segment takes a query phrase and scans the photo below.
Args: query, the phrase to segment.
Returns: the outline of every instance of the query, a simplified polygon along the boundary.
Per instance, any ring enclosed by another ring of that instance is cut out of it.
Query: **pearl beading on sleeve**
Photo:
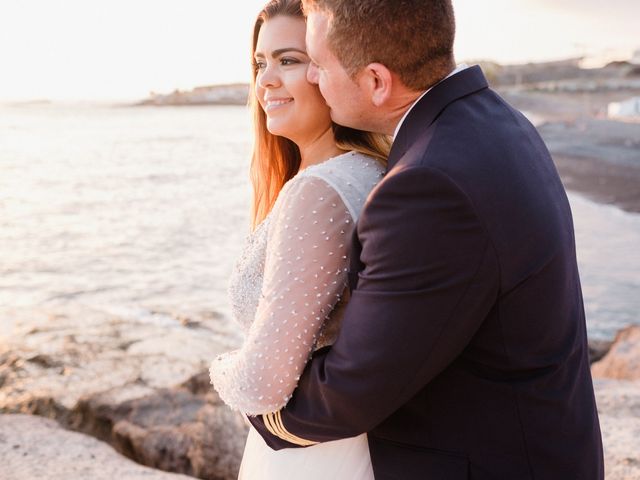
[[[221,355],[212,362],[210,370],[211,381],[225,403],[237,410],[254,415],[275,411],[286,405],[316,344],[323,325],[330,317],[346,286],[349,247],[356,219],[369,191],[382,176],[383,169],[379,163],[362,155],[350,153],[307,168],[287,183],[281,192],[272,212],[249,239],[250,243],[264,244],[264,260],[263,277],[254,317],[245,331],[246,337],[241,349]],[[250,257],[254,262],[251,276],[254,284],[262,259],[254,245],[243,252],[244,262]],[[236,273],[236,281],[248,276]],[[235,308],[245,314],[250,308]],[[244,300],[250,303],[250,294]]]

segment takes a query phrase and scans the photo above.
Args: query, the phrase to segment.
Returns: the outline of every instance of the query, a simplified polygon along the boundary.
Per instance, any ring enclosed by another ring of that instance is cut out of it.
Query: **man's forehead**
[[[318,56],[322,57],[324,49],[328,27],[328,21],[327,14],[322,12],[313,11],[308,14],[307,19],[307,25],[306,42],[307,50],[314,61],[318,60]]]
[[[327,33],[329,22],[329,16],[327,12],[319,11],[314,11],[308,12],[307,19],[307,27],[308,31],[311,31],[313,35],[319,35],[323,36]]]

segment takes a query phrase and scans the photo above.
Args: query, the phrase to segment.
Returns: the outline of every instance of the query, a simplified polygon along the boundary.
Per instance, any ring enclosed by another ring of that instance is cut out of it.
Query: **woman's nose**
[[[263,70],[259,72],[258,79],[258,85],[262,88],[272,88],[277,87],[280,82],[279,76],[274,67],[270,66],[265,66]]]

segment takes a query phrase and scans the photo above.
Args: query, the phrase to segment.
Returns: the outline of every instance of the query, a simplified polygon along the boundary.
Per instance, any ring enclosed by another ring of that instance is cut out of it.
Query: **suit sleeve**
[[[425,167],[413,167],[393,170],[372,193],[363,211],[357,228],[362,247],[361,259],[364,268],[345,312],[339,337],[333,347],[319,350],[308,365],[292,398],[285,408],[271,414],[249,419],[273,449],[309,445],[302,442],[322,442],[354,436],[371,430],[421,390],[460,355],[494,304],[498,294],[499,276],[498,262],[486,230],[468,197],[449,177],[440,171]]]

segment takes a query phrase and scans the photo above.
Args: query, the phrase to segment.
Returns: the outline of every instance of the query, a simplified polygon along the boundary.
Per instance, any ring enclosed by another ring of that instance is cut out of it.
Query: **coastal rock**
[[[82,413],[83,424],[77,423],[73,427],[102,436],[120,452],[142,464],[167,471],[186,473],[202,479],[227,480],[236,478],[244,446],[247,429],[241,416],[227,408],[211,388],[207,370],[191,378],[183,385],[170,389],[160,389],[149,395],[120,402],[113,400],[120,395],[116,392],[81,400],[78,411]]]
[[[631,326],[618,332],[610,350],[602,359],[592,365],[592,371],[605,453],[605,467],[607,480],[624,480],[640,478],[640,326]]]
[[[609,351],[613,343],[611,340],[597,339],[589,339],[588,346],[590,365],[602,359]]]
[[[163,472],[139,465],[116,452],[112,447],[92,437],[63,429],[53,420],[31,415],[17,414],[0,414],[0,462],[3,480],[111,480],[115,478],[131,480],[179,480],[192,478],[184,475]]]
[[[90,435],[110,444],[121,453],[145,465],[213,480],[236,479],[247,430],[242,417],[225,407],[209,383],[208,366],[215,355],[234,346],[228,332],[216,331],[216,322],[195,318],[188,321],[165,314],[124,317],[96,311],[69,311],[26,320],[14,319],[14,331],[0,342],[0,413],[28,413],[56,419],[63,427]]]
[[[605,454],[605,471],[607,480],[627,480],[640,478],[640,382],[636,381],[605,379],[596,379],[594,383]]]
[[[640,380],[640,326],[631,326],[618,332],[611,348],[607,354],[603,359],[593,364],[592,369],[593,376],[599,378],[607,378],[633,380]]]

